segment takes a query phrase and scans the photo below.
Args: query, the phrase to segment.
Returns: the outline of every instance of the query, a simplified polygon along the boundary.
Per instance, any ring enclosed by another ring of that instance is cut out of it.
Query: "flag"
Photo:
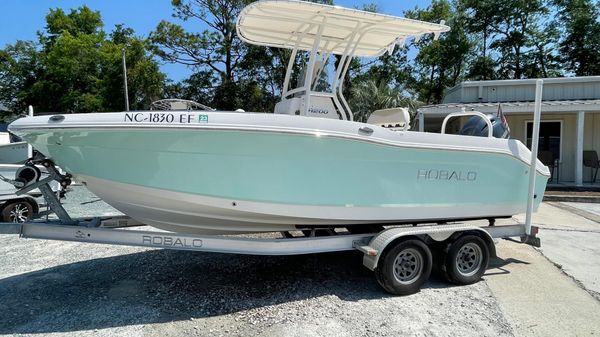
[[[510,135],[510,128],[506,119],[503,113],[502,108],[500,102],[498,105],[497,118],[500,118],[501,122],[505,129],[505,131],[503,135],[503,138],[508,138]]]

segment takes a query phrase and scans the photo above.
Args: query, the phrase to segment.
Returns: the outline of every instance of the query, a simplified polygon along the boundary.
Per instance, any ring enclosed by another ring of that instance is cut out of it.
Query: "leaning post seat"
[[[376,125],[396,131],[405,131],[410,129],[410,116],[409,112],[407,108],[398,107],[396,108],[382,109],[374,111],[368,118],[367,123],[370,124]]]

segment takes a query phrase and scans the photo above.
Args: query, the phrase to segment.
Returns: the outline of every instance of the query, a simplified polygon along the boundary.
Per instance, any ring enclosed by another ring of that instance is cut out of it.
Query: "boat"
[[[290,0],[263,0],[251,4],[243,9],[237,20],[237,34],[244,41],[261,46],[291,49],[291,54],[281,98],[273,113],[254,113],[227,111],[164,110],[79,114],[61,114],[21,118],[10,125],[9,130],[22,138],[109,204],[139,222],[172,232],[202,234],[244,233],[344,227],[357,231],[385,225],[430,223],[469,219],[493,219],[526,212],[531,151],[518,140],[493,137],[491,131],[502,124],[485,120],[485,136],[428,133],[411,131],[408,113],[403,108],[375,111],[366,123],[353,121],[353,114],[343,94],[343,83],[352,57],[376,57],[392,51],[407,40],[431,34],[435,37],[449,30],[448,26],[333,6]],[[539,207],[550,172],[539,160],[535,164],[535,207]],[[308,60],[301,71],[297,66],[301,60]],[[321,85],[327,74],[332,75],[327,85]]]
[[[15,137],[8,132],[7,131],[7,124],[0,124],[0,164],[20,164],[25,162],[29,157],[29,151],[27,142],[21,140]]]

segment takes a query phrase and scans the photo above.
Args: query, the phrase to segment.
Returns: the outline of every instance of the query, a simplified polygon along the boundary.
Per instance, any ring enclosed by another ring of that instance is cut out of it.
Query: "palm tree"
[[[371,78],[354,85],[351,90],[351,96],[349,104],[353,112],[355,121],[366,122],[371,113],[376,110],[389,108],[400,107],[408,108],[413,117],[416,113],[417,108],[423,104],[404,95],[402,88],[398,87],[393,88],[383,81],[377,82]]]

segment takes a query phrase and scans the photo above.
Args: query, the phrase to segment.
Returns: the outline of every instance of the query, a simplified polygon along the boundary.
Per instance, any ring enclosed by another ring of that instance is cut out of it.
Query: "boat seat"
[[[390,129],[394,131],[405,131],[410,129],[410,115],[407,108],[399,108],[382,109],[374,111],[369,117],[367,121],[368,124],[378,125],[382,127]]]

